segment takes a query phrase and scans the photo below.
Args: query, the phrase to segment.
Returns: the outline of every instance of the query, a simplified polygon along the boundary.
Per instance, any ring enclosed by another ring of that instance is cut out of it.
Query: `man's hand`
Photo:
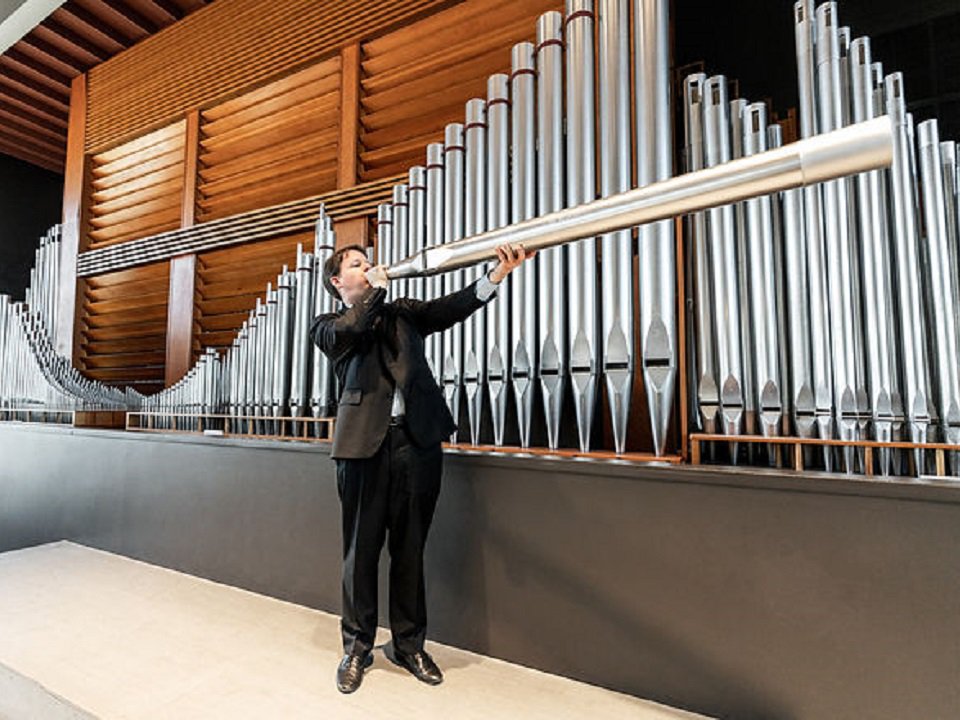
[[[496,251],[499,259],[497,266],[490,272],[489,277],[492,282],[496,283],[500,283],[508,274],[521,265],[524,260],[531,259],[536,255],[536,250],[528,254],[522,246],[506,244],[498,247]]]
[[[387,275],[387,267],[384,265],[377,265],[366,271],[365,275],[371,286],[385,289],[388,287],[389,279]]]

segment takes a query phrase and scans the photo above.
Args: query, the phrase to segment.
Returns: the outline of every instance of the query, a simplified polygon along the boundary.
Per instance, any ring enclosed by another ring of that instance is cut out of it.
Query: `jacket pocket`
[[[341,404],[355,405],[360,404],[362,395],[362,390],[357,388],[350,389],[344,389],[341,396],[340,403]]]

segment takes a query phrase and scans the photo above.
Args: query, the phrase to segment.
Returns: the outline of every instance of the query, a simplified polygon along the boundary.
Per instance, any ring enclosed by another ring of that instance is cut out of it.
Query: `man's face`
[[[336,287],[345,303],[353,305],[370,286],[365,274],[372,266],[364,253],[356,250],[350,250],[342,258],[339,274],[331,278],[332,284]]]

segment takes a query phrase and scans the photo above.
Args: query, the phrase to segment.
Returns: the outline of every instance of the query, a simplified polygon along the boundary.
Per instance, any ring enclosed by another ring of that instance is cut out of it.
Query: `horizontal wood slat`
[[[98,276],[95,280],[102,282],[103,273],[141,265],[191,252],[207,252],[214,249],[252,247],[260,241],[301,232],[311,232],[321,205],[325,207],[327,214],[336,221],[375,215],[377,205],[391,198],[393,185],[404,181],[406,172],[384,179],[281,204],[267,207],[125,243],[105,247],[80,254],[78,261],[78,275],[82,277]]]
[[[165,358],[167,305],[168,301],[169,263],[162,262],[81,279],[82,302],[79,311],[79,342],[78,367],[88,376],[113,385],[136,387],[142,391],[152,392],[162,386]]]
[[[297,245],[301,243],[311,251],[315,240],[312,232],[301,232],[240,247],[213,251],[198,255],[195,316],[199,330],[194,348],[197,353],[211,347],[223,349],[229,346],[251,309],[255,308],[257,297],[264,298],[267,284],[275,282],[284,265],[295,270]]]
[[[230,110],[217,106],[201,113],[197,219],[206,221],[256,208],[317,194],[334,188],[336,184],[337,149],[340,90],[340,56],[334,57],[224,103]]]
[[[181,121],[109,150],[90,157],[89,215],[86,248],[95,249],[151,235],[178,227],[181,213],[185,149],[185,121]]]
[[[87,152],[95,152],[178,118],[189,109],[207,107],[238,92],[337,53],[343,46],[384,33],[401,24],[455,4],[455,0],[341,0],[337,2],[317,2],[313,0],[276,0],[268,4],[255,0],[228,0],[210,4],[200,12],[193,13],[169,29],[145,39],[132,48],[94,67],[89,74],[89,110],[86,142]]]
[[[362,45],[360,112],[360,179],[368,181],[400,173],[414,165],[423,163],[426,143],[441,140],[444,126],[450,122],[463,121],[465,104],[471,97],[485,97],[487,77],[498,72],[510,72],[510,48],[517,42],[535,39],[537,17],[548,10],[563,10],[563,3],[556,0],[531,0],[521,3],[510,0],[468,0]]]

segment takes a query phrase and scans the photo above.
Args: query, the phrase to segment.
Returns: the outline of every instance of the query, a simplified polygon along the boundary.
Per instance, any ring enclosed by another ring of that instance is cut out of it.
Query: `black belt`
[[[390,426],[401,426],[405,425],[405,415],[397,415],[391,417],[390,422]]]

